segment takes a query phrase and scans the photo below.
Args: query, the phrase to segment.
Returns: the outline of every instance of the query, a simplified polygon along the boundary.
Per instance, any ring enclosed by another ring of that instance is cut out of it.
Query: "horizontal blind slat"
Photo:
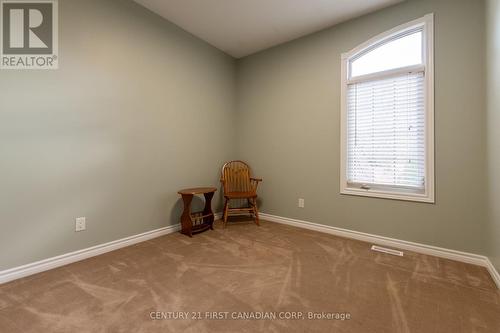
[[[348,86],[347,113],[348,130],[347,137],[347,177],[349,183],[364,183],[417,188],[423,188],[425,173],[425,119],[424,72],[419,73],[411,73],[389,78],[351,84]]]

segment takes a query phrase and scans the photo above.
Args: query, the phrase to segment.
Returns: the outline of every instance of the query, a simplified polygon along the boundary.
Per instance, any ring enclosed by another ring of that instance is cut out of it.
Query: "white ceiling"
[[[140,4],[153,11],[187,31],[234,57],[239,58],[331,26],[341,22],[399,2],[404,0],[134,0]]]

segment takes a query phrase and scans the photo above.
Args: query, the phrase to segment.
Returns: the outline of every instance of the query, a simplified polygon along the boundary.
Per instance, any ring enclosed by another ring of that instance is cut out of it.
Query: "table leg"
[[[190,213],[190,208],[193,197],[193,195],[192,194],[188,194],[184,195],[183,193],[182,197],[184,205],[184,210],[181,217],[182,233],[187,235],[192,238],[192,223]]]
[[[211,203],[212,199],[214,195],[214,192],[207,192],[209,193],[204,193],[205,201],[205,205],[203,213],[203,215],[212,214],[212,215],[207,217],[208,221],[207,221],[210,225],[210,229],[214,230],[213,229],[214,216],[213,213]]]

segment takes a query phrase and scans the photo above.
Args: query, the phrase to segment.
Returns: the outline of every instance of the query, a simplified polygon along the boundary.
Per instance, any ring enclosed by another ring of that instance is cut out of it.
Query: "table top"
[[[183,195],[191,195],[208,193],[217,191],[217,188],[213,187],[196,187],[198,188],[193,188],[183,189],[177,192],[180,194]]]

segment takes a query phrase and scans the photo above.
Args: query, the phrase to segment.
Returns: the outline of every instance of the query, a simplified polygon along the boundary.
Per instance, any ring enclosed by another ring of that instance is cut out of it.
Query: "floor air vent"
[[[402,257],[404,254],[402,251],[386,248],[374,245],[372,245],[371,250],[375,251],[389,254]]]

